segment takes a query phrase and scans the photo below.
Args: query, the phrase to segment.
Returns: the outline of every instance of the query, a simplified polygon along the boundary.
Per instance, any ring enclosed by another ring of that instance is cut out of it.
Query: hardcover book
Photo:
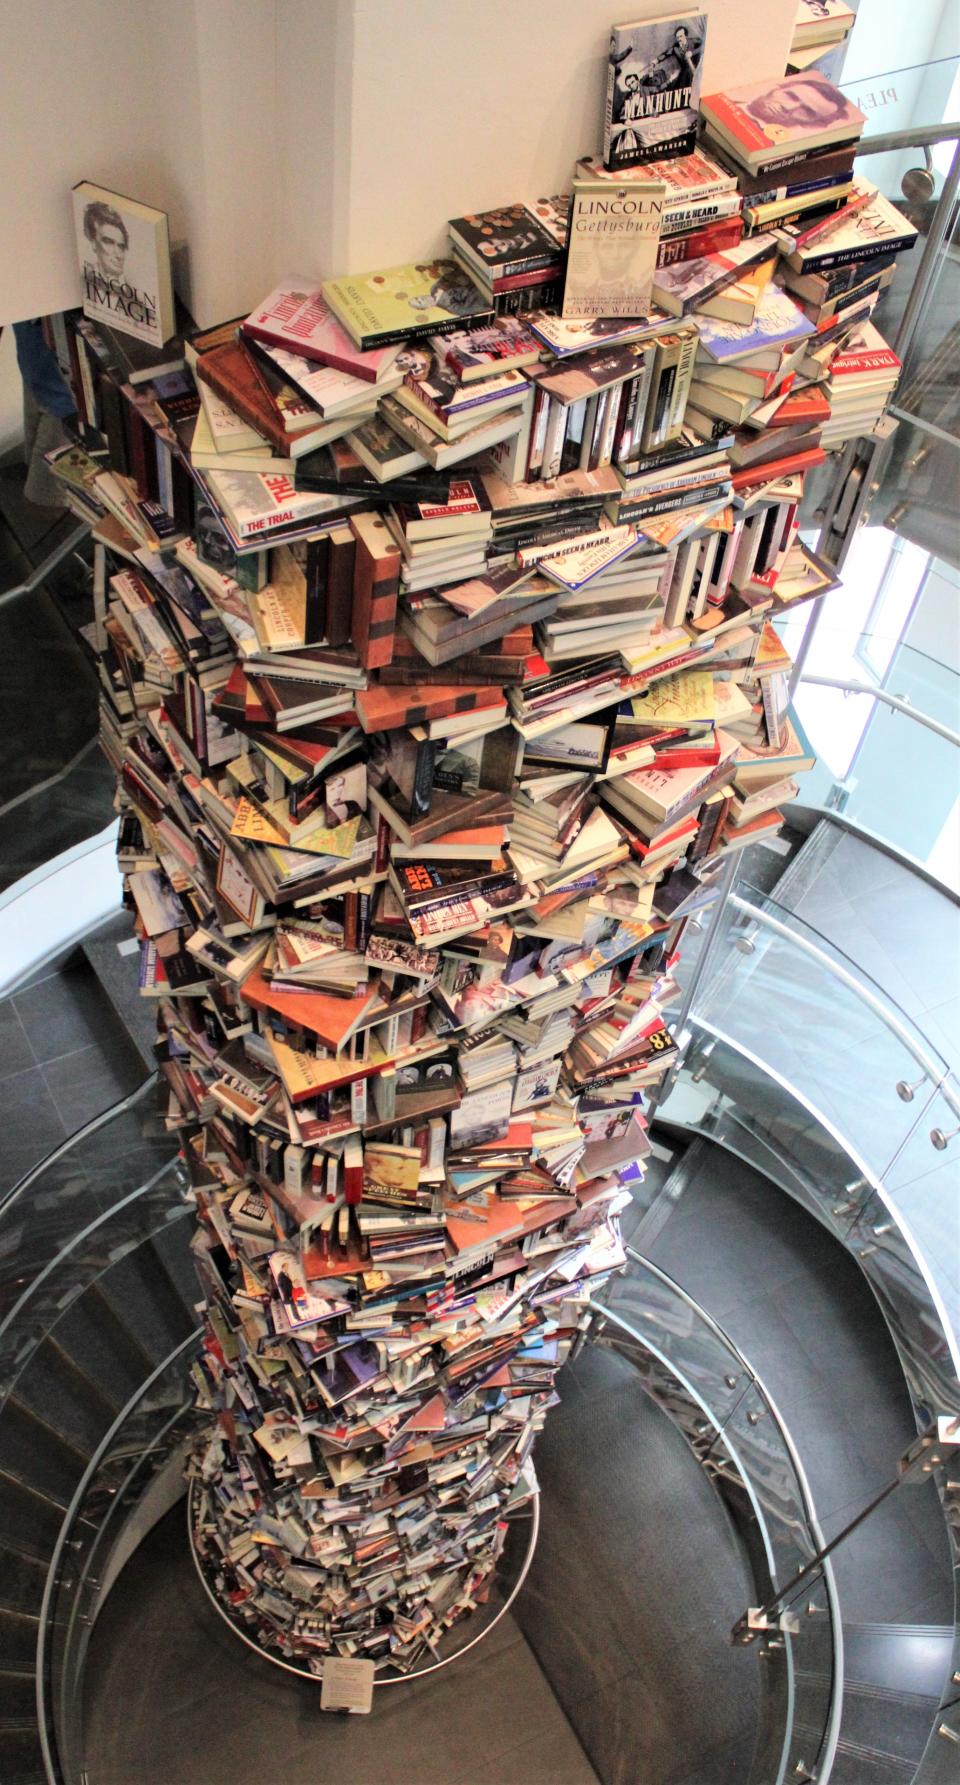
[[[913,248],[918,232],[903,214],[868,181],[857,177],[850,202],[825,221],[817,231],[806,231],[803,225],[777,230],[776,237],[789,267],[798,273],[825,271],[883,254],[896,254]]]
[[[657,270],[652,292],[658,304],[674,316],[685,316],[705,301],[737,281],[747,269],[776,254],[776,241],[770,234],[755,234],[731,249]]]
[[[747,358],[752,354],[779,347],[815,334],[815,327],[786,293],[771,284],[763,293],[753,321],[747,324],[738,324],[709,317],[698,317],[699,343],[709,357],[719,363]]]
[[[503,317],[486,327],[457,331],[437,339],[434,345],[438,354],[463,383],[485,378],[505,369],[521,369],[536,362],[542,353],[540,343],[520,320],[514,317]]]
[[[346,275],[323,282],[323,296],[356,344],[366,351],[408,339],[421,339],[435,333],[449,333],[468,320],[486,323],[493,319],[488,299],[460,267],[450,260],[435,260],[427,263],[409,264],[359,275]]]
[[[665,202],[663,181],[632,181],[621,186],[604,180],[574,182],[569,245],[562,306],[562,318],[637,317],[649,314]]]
[[[536,216],[521,202],[476,214],[469,214],[449,221],[449,231],[452,242],[459,253],[477,268],[480,277],[491,282],[497,278],[559,268],[563,248]]]
[[[604,125],[603,162],[608,169],[625,168],[657,159],[690,154],[695,145],[707,22],[706,13],[688,12],[613,26],[611,31]]]
[[[375,384],[391,369],[396,356],[396,348],[381,348],[365,353],[359,350],[332,314],[321,290],[314,281],[293,277],[276,289],[250,314],[242,325],[244,334],[270,345],[281,348]]]
[[[74,221],[82,283],[84,315],[158,349],[176,332],[167,214],[84,180],[72,189]]]
[[[807,153],[836,144],[858,141],[866,121],[864,114],[821,74],[811,71],[703,97],[700,107],[710,128],[738,162],[752,172],[793,153]]]

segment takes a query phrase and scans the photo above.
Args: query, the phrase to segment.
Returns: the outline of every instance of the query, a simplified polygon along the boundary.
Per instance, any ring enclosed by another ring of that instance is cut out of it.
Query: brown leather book
[[[283,417],[254,360],[239,341],[231,341],[208,351],[197,362],[196,375],[227,403],[234,412],[263,435],[280,457],[289,453],[289,436],[284,426]]]

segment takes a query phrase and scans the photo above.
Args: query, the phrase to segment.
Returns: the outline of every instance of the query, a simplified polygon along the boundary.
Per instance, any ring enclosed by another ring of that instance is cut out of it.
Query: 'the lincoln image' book
[[[102,323],[158,349],[176,332],[167,217],[164,212],[85,181],[72,188],[74,220],[82,284],[83,313],[93,321]]]
[[[618,169],[691,153],[695,145],[707,21],[705,13],[688,12],[611,27],[605,115],[603,161],[607,169]]]

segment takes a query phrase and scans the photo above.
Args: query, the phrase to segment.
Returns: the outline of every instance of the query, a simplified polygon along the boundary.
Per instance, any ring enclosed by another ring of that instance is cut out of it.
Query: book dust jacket
[[[175,332],[175,324],[167,214],[88,182],[80,182],[72,191],[75,232],[81,278],[84,315],[160,350]]]
[[[635,317],[648,315],[665,203],[665,187],[662,181],[631,181],[622,187],[605,180],[575,180],[571,211],[568,256],[562,307],[562,317]]]
[[[706,13],[690,12],[613,27],[611,31],[604,126],[603,160],[606,167],[613,170],[642,164],[656,159],[690,154],[695,146],[707,25]]]

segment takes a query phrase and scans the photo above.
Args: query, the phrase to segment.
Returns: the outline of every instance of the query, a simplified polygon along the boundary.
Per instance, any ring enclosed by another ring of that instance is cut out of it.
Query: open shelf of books
[[[155,1003],[163,1109],[190,1171],[206,1335],[192,1378],[208,1421],[190,1462],[195,1545],[207,1585],[236,1626],[267,1655],[331,1681],[333,1661],[364,1669],[359,1690],[432,1664],[452,1626],[489,1599],[510,1519],[537,1494],[534,1443],[594,1295],[625,1260],[616,1222],[649,1153],[649,1097],[678,1052],[663,1017],[685,928],[732,852],[777,830],[812,756],[790,706],[778,615],[837,586],[835,573],[798,540],[804,473],[878,420],[899,368],[868,318],[912,227],[851,170],[864,118],[815,70],[700,99],[705,14],[614,28],[599,155],[571,159],[572,191],[453,219],[449,258],[327,279],[288,277],[248,316],[198,331],[171,305],[164,218],[98,187],[76,190],[85,302],[47,327],[77,400],[83,436],[49,460],[94,536],[96,617],[88,635],[102,685],[102,745],[116,771],[124,891],[140,945],[140,992]]]

